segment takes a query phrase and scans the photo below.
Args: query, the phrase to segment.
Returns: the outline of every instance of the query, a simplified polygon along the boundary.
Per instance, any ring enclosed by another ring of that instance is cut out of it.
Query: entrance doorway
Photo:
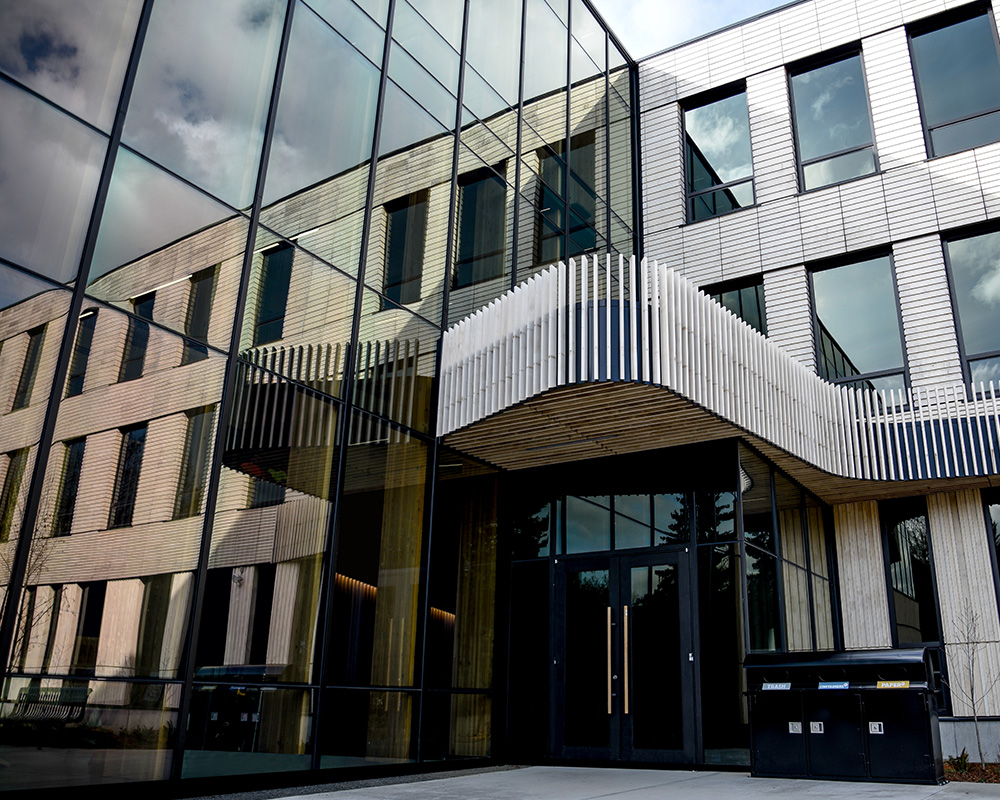
[[[695,760],[694,721],[694,652],[691,629],[688,554],[686,548],[646,554],[612,553],[579,557],[557,557],[555,564],[555,603],[552,634],[552,754],[558,758],[642,762],[689,763]]]

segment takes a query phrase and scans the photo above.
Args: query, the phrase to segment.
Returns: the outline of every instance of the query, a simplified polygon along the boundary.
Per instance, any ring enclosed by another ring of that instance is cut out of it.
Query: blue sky
[[[593,0],[594,4],[633,57],[637,59],[753,16],[769,9],[787,4],[788,0]]]

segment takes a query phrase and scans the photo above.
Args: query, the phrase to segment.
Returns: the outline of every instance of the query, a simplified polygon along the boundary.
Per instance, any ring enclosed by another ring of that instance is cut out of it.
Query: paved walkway
[[[802,797],[811,800],[896,800],[954,800],[958,798],[1000,798],[1000,785],[954,783],[938,786],[751,778],[746,773],[700,771],[580,768],[576,767],[517,767],[406,779],[389,779],[353,784],[259,792],[236,796],[248,800],[255,798],[295,798],[301,800],[695,800],[795,800]]]

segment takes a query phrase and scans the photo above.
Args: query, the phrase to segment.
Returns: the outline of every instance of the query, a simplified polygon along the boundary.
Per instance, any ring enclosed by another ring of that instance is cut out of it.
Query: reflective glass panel
[[[30,3],[5,3],[0,9],[0,69],[30,88],[105,131],[110,130],[142,5],[139,0],[105,0],[99,3],[63,3],[56,0],[36,0]]]
[[[997,353],[1000,349],[1000,231],[972,237],[948,241],[945,245],[952,281],[964,351],[967,358]],[[990,374],[989,364],[986,369],[980,368],[980,381],[984,372]]]
[[[313,714],[314,694],[312,690],[254,686],[200,685],[193,689],[183,761],[182,777],[197,778],[210,776],[277,772],[310,769],[311,762],[310,722]]]
[[[771,471],[769,465],[745,447],[740,446],[740,466],[741,494],[744,536],[748,543],[772,552],[776,552],[771,490]]]
[[[551,98],[543,99],[543,95],[565,87],[567,79],[567,64],[568,32],[565,25],[543,0],[528,0],[527,11],[524,62],[524,100],[526,104],[531,102],[537,106],[552,107],[553,113],[548,114],[535,110],[531,116],[532,124],[544,137],[548,132],[544,126],[533,124],[540,118],[551,118],[559,124],[563,123],[562,117],[564,97],[558,94]],[[554,136],[547,137],[551,140],[565,136],[565,130],[561,130]]]
[[[467,55],[468,63],[504,98],[509,106],[516,106],[518,99],[522,5],[520,0],[497,0],[496,2],[471,4],[469,10]]]
[[[787,650],[792,651],[809,651],[813,650],[812,635],[812,618],[809,591],[809,575],[805,570],[786,562],[781,562],[785,612],[785,628],[787,639]]]
[[[165,780],[169,777],[177,727],[181,685],[175,684],[69,679],[48,679],[43,683],[31,678],[12,678],[5,683],[0,708],[0,757],[6,763],[4,785],[5,790],[38,789],[66,786]]]
[[[704,287],[703,291],[714,300],[729,310],[760,333],[766,335],[766,318],[764,304],[764,292],[763,279],[760,278],[747,285],[719,284]]]
[[[0,79],[0,105],[5,111],[0,117],[0,152],[7,167],[0,185],[0,256],[59,281],[68,282],[76,275],[107,146],[107,139],[45,103]]]
[[[995,37],[988,13],[984,12],[964,21],[912,35],[910,41],[915,75],[925,124],[931,132],[933,155],[941,155],[994,140],[1000,137],[1000,123],[996,114],[981,126],[973,120],[958,123],[957,127],[968,127],[972,130],[938,136],[936,130],[941,126],[993,111],[1000,107],[1000,68]]]
[[[476,757],[489,757],[491,750],[492,698],[488,695],[472,693],[453,694],[442,692],[425,692],[422,699],[423,713],[421,728],[421,757],[423,761]]]
[[[566,501],[565,545],[560,552],[570,553],[611,550],[611,516],[607,497],[581,497],[567,496]]]
[[[371,152],[380,69],[305,6],[299,4],[294,15],[267,174],[264,201],[268,205],[283,197],[288,201],[265,212],[265,221],[290,237],[345,217],[364,206],[364,194],[368,176],[367,165]],[[352,272],[356,269],[334,261],[337,265]],[[308,186],[313,189],[290,198]]]
[[[605,629],[607,609],[611,606],[609,572],[605,570],[570,570],[566,571],[563,672],[565,704],[564,745],[572,747],[607,747],[610,741],[612,716],[607,713],[607,698],[600,688],[605,686],[607,681],[607,661],[594,655],[596,636]]]
[[[833,609],[832,588],[829,580],[813,575],[814,626],[816,635],[816,650],[831,650],[835,648],[835,644],[833,624]]]
[[[831,381],[877,371],[902,370],[903,355],[891,261],[887,256],[812,273],[812,279],[819,340],[818,349],[821,376]]]
[[[704,208],[697,212],[691,210],[689,217],[693,220],[724,213],[753,203],[752,183],[744,183],[727,190],[713,192],[703,198],[698,198],[702,193],[714,187],[749,180],[753,173],[750,145],[749,122],[745,91],[726,98],[684,111],[687,163],[687,187],[689,202],[699,201]]]
[[[790,82],[799,159],[802,163],[864,147],[871,148],[872,136],[864,78],[860,54],[790,76]],[[848,165],[840,158],[835,165],[832,160],[824,161],[828,168],[814,165],[811,170],[806,166],[804,190],[874,171],[874,162],[869,148],[866,157],[856,154],[856,160]]]
[[[747,596],[750,636],[750,650],[755,651],[770,651],[781,650],[783,646],[779,617],[780,609],[778,590],[778,563],[776,558],[748,545],[746,549],[746,572]]]
[[[249,6],[239,0],[223,0],[208,7],[197,0],[179,0],[154,7],[145,39],[122,140],[162,165],[202,187],[232,205],[243,208],[252,202],[285,7],[285,3],[269,0]]]
[[[324,695],[324,714],[321,718],[320,740],[318,745],[321,753],[320,766],[324,769],[376,766],[415,761],[419,715],[419,703],[414,693],[395,690],[389,691],[373,691],[354,689],[334,689]]]
[[[803,166],[803,189],[807,190],[840,182],[875,172],[874,152],[867,148]]]
[[[512,518],[512,560],[531,559],[548,556],[550,551],[550,541],[553,534],[552,527],[558,510],[548,497],[525,497],[520,494],[516,499]]]
[[[376,65],[380,65],[383,57],[384,35],[385,11],[379,15],[369,8],[367,14],[352,0],[310,0],[309,6],[335,29],[339,34]],[[302,6],[297,6],[296,13],[300,12]]]
[[[805,520],[803,513],[803,498],[801,490],[794,484],[779,473],[775,473],[775,493],[778,524],[780,554],[782,558],[803,568],[807,567]]]
[[[880,503],[879,513],[887,541],[890,603],[894,613],[894,640],[897,645],[940,641],[940,636],[936,592],[931,563],[931,556],[925,502],[923,497],[899,501]]]
[[[697,515],[697,536],[699,543],[709,543],[732,540],[736,540],[736,495],[731,492],[720,492],[700,491],[696,493]]]
[[[417,681],[419,590],[426,514],[428,445],[365,414],[355,413],[349,430],[343,492],[340,508],[335,584],[331,612],[333,616],[328,680],[335,685],[410,687]],[[385,726],[405,725],[412,710],[395,704],[383,708],[372,694],[371,719]],[[375,737],[371,747],[384,747],[403,756],[391,739]]]
[[[389,75],[421,108],[427,112],[444,128],[450,129],[454,127],[457,110],[457,100],[441,83],[436,75],[422,65],[427,62],[418,61],[396,43],[390,53]],[[380,153],[391,152],[438,134],[435,125],[422,121],[405,130],[400,118],[388,130],[388,139],[380,142]],[[398,107],[403,103],[403,99],[398,96],[386,99]],[[401,117],[400,110],[393,110],[394,116]],[[410,115],[420,116],[411,111]]]
[[[598,70],[603,72],[606,63],[605,32],[598,21],[581,0],[573,0],[572,7],[572,33],[574,38],[581,46]]]
[[[690,539],[690,496],[686,493],[660,494],[653,495],[654,521],[654,544],[663,544],[686,541]]]
[[[459,54],[428,22],[408,1],[401,0],[396,7],[393,25],[393,39],[397,42],[439,82],[451,93],[457,95],[459,68]],[[460,36],[462,7],[459,5],[451,11],[456,12],[452,19],[458,22]],[[392,59],[389,70],[393,69]],[[401,65],[405,71],[406,65]]]
[[[497,540],[499,511],[498,476],[493,470],[462,458],[456,453],[443,451],[435,497],[435,526],[430,556],[427,619],[424,665],[425,685],[442,688],[491,689],[493,684],[494,600],[497,587]],[[457,736],[467,741],[463,749],[469,754],[475,731],[480,730],[474,703],[467,709],[455,708]]]

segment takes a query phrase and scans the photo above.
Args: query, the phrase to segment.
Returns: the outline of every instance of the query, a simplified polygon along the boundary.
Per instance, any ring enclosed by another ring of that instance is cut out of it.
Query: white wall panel
[[[816,362],[808,279],[805,267],[799,266],[764,274],[765,309],[769,339],[811,369],[816,369]]]
[[[856,0],[816,0],[817,15],[822,49],[827,50],[859,39],[861,35]]]
[[[751,75],[782,64],[783,60],[781,45],[781,33],[779,20],[780,12],[762,17],[743,26],[743,38],[744,60],[747,75]]]
[[[926,154],[915,89],[910,62],[907,36],[904,28],[898,27],[863,40],[863,56],[868,87],[872,121],[881,169],[887,170],[924,159]]]
[[[682,225],[685,221],[684,151],[682,144],[682,120],[678,105],[673,103],[642,115],[643,164],[649,166],[643,170],[644,223],[646,231],[654,231],[664,227]]]
[[[911,384],[916,387],[962,384],[962,376],[956,331],[953,323],[941,242],[937,235],[898,243],[894,246],[893,255]]]
[[[723,279],[728,279],[760,272],[762,267],[760,243],[758,232],[758,208],[751,208],[720,218],[720,227],[722,254],[721,261]]]
[[[762,203],[795,193],[797,188],[794,147],[785,69],[777,68],[749,77],[747,81],[747,93],[754,172],[756,202]]]
[[[803,251],[798,198],[793,196],[761,205],[758,209],[758,224],[762,261],[764,269],[772,269],[803,262]]]
[[[836,187],[832,187],[799,196],[799,211],[802,230],[803,257],[806,262],[846,252],[846,239],[841,210],[840,193]]]
[[[687,226],[683,230],[683,274],[690,282],[700,285],[722,279],[722,247],[720,229],[722,218],[716,217]]]
[[[710,88],[711,82],[709,67],[709,61],[708,42],[703,39],[674,51],[677,99],[681,100]]]
[[[665,104],[676,101],[677,97],[677,83],[675,61],[675,51],[658,55],[639,64],[639,84],[640,108],[644,113]]]
[[[940,12],[947,9],[947,3],[943,0],[900,0],[901,8],[905,19],[909,21]]]
[[[933,192],[928,165],[924,161],[885,172],[883,176],[884,195],[888,214],[888,220],[891,237],[895,240],[917,236],[936,230],[937,218],[933,200]]]
[[[721,86],[744,77],[746,73],[743,49],[743,28],[735,27],[708,38],[709,64],[710,78],[713,86]]]
[[[889,227],[881,174],[845,183],[839,187],[847,250],[860,249],[884,243],[889,240]]]
[[[856,10],[859,20],[860,36],[867,37],[885,30],[902,24],[903,18],[899,0],[879,0],[879,2],[858,2]]]
[[[815,3],[803,3],[783,10],[779,19],[781,33],[783,57],[786,63],[794,61],[822,49],[822,44],[820,38]]]
[[[985,219],[986,213],[982,190],[980,186],[974,151],[966,151],[933,160],[928,163],[939,227],[943,229],[971,223]]]

